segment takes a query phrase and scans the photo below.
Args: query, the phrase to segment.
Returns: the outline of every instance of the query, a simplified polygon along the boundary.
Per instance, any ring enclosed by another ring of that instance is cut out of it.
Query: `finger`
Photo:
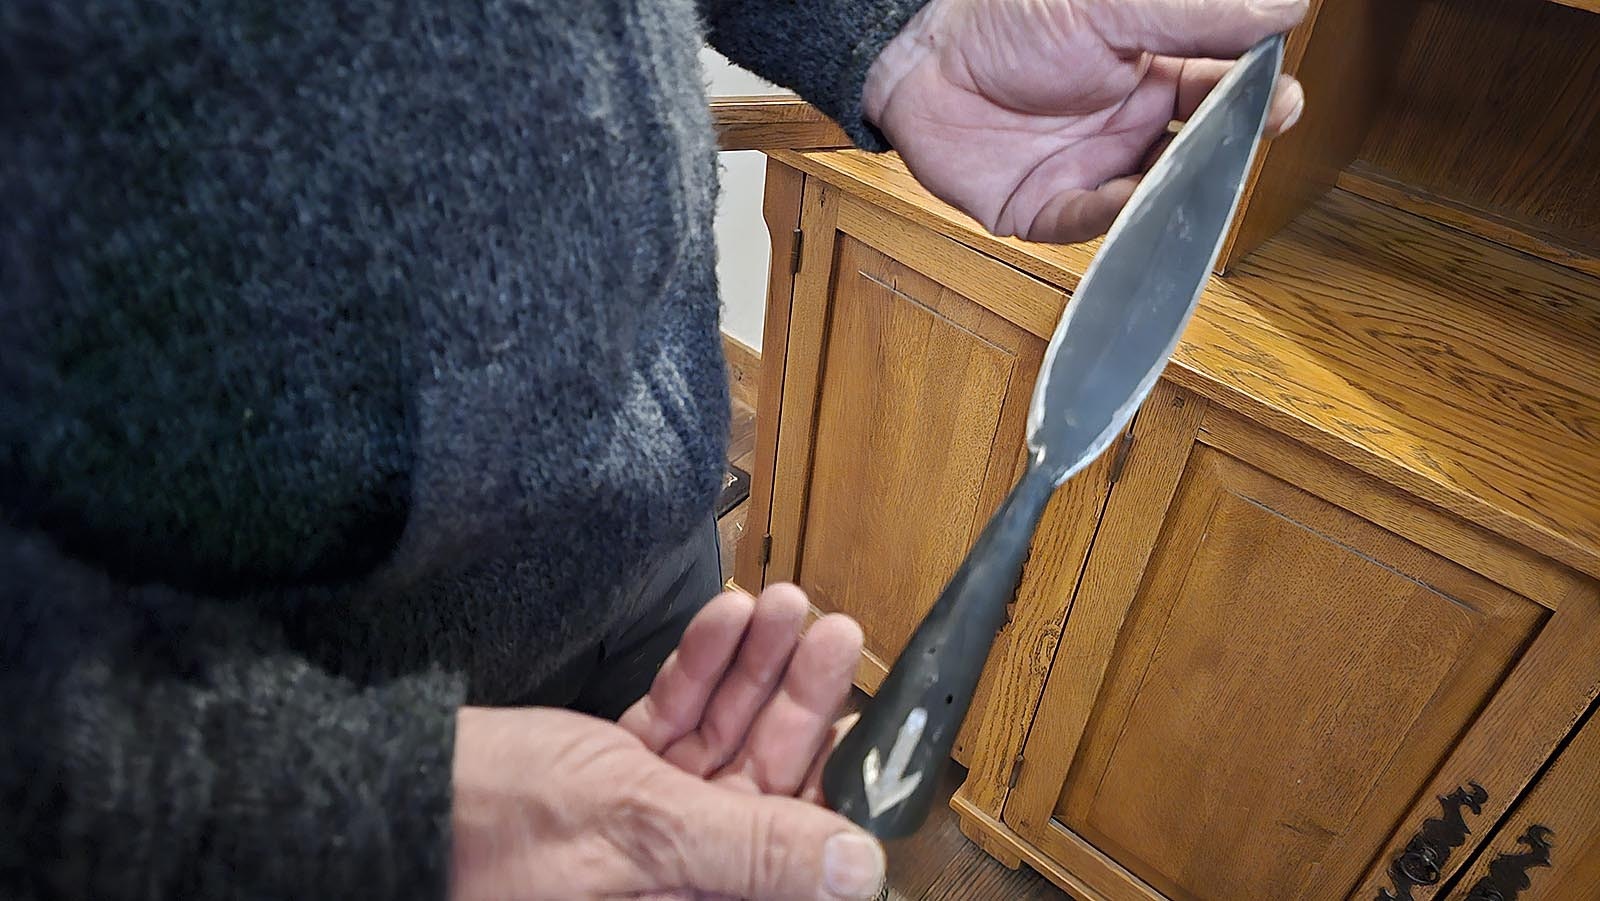
[[[1136,175],[1114,179],[1093,190],[1071,189],[1062,192],[1044,205],[1024,238],[1030,241],[1053,243],[1077,243],[1105,234],[1131,196],[1141,177]]]
[[[708,700],[729,666],[752,619],[756,603],[747,594],[729,591],[713,599],[688,624],[678,646],[660,668],[647,695],[627,710],[617,723],[632,733],[654,752],[659,753],[700,724]]]
[[[873,899],[884,880],[885,860],[881,845],[836,813],[792,798],[738,793],[673,770],[651,781],[648,793],[629,805],[628,817],[611,834],[625,855],[664,888],[681,888],[703,893],[767,899]]]
[[[1186,120],[1192,117],[1205,98],[1235,63],[1229,60],[1205,59],[1182,59],[1171,57],[1160,57],[1152,63],[1151,70],[1154,77],[1167,77],[1173,79],[1177,86],[1173,115],[1175,119]],[[1267,136],[1275,136],[1291,128],[1303,111],[1305,100],[1303,86],[1292,76],[1284,74],[1277,81],[1265,128]]]
[[[776,585],[762,592],[735,659],[712,694],[698,728],[672,743],[662,756],[688,772],[704,777],[725,765],[742,744],[759,710],[774,692],[798,642],[807,609],[805,595],[792,585]]]
[[[1154,164],[1176,136],[1174,132],[1164,132],[1151,146],[1145,153],[1141,160],[1138,171],[1147,172]]]
[[[803,800],[820,805],[827,803],[821,785],[824,768],[831,754],[859,720],[862,715],[857,711],[835,722],[830,730],[829,740],[822,752],[817,754],[798,796]]]
[[[725,770],[729,777],[742,780],[768,794],[797,795],[813,762],[826,742],[831,725],[847,697],[861,652],[863,637],[861,627],[848,616],[834,614],[819,619],[800,640],[778,690],[762,708],[734,761]]]
[[[1235,58],[1267,36],[1290,30],[1304,18],[1309,0],[1140,0],[1082,0],[1076,5],[1110,47],[1122,53],[1146,52],[1184,56]]]

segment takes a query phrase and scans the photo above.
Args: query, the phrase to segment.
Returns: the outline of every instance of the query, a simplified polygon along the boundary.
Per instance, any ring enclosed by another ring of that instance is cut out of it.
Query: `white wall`
[[[765,155],[755,151],[721,152],[721,192],[716,221],[718,252],[718,275],[723,303],[722,331],[753,348],[760,350],[770,251],[769,236],[760,212],[764,185]],[[710,95],[739,95],[788,93],[739,68],[708,47],[700,54]]]

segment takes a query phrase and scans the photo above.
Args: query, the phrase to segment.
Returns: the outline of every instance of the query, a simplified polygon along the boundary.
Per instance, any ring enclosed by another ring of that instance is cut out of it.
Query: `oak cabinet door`
[[[771,549],[764,582],[794,581],[806,590],[818,611],[849,613],[864,626],[867,653],[857,681],[873,691],[1020,472],[1027,405],[1046,341],[1036,330],[1051,328],[1065,295],[981,254],[809,181],[802,205],[803,254],[790,311],[773,486]],[[1048,319],[1031,312],[1042,306],[1056,311]],[[996,298],[1018,305],[995,310]]]
[[[1592,709],[1587,720],[1507,821],[1502,824],[1449,896],[1454,901],[1592,901],[1600,896],[1600,717]]]
[[[1552,686],[1549,677],[1575,648],[1596,648],[1593,584],[1542,569],[1540,561],[1245,420],[1175,390],[1142,411],[1125,473],[1114,488],[1079,587],[1003,821],[1109,898],[1237,899],[1374,898],[1392,885],[1389,863],[1426,817],[1442,814],[1436,796],[1475,784],[1491,799],[1459,848],[1444,848],[1439,863],[1458,869],[1494,815],[1520,793],[1592,694],[1592,677]],[[1407,886],[1407,897],[1423,898],[1432,886]],[[1463,563],[1496,562],[1483,574]]]

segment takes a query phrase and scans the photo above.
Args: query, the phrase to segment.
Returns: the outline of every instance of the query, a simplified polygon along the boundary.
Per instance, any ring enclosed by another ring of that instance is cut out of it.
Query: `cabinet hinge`
[[[763,536],[761,548],[760,560],[762,565],[768,564],[771,560],[772,542],[772,537],[769,533]]]
[[[1015,758],[1013,762],[1011,772],[1008,781],[1008,790],[1012,790],[1016,788],[1020,778],[1020,774],[1024,758],[1023,754],[1019,753]]]
[[[799,273],[801,266],[804,234],[801,229],[797,228],[793,230],[793,239],[791,247],[791,273],[795,274]]]
[[[1122,437],[1113,453],[1109,479],[1112,484],[1116,483],[1122,475],[1134,440],[1134,433],[1130,430],[1124,432]]]

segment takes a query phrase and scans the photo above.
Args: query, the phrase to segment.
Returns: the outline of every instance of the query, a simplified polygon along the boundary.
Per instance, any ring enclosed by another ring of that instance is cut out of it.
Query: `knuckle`
[[[781,834],[769,813],[759,812],[750,818],[751,848],[745,874],[745,891],[757,894],[767,893],[787,886],[785,875],[790,871],[792,851],[788,844],[780,839]]]
[[[688,818],[680,806],[667,802],[652,780],[646,779],[635,783],[615,797],[602,827],[607,841],[626,859],[631,861],[651,880],[662,886],[682,886],[687,884],[690,855],[693,846]]]

